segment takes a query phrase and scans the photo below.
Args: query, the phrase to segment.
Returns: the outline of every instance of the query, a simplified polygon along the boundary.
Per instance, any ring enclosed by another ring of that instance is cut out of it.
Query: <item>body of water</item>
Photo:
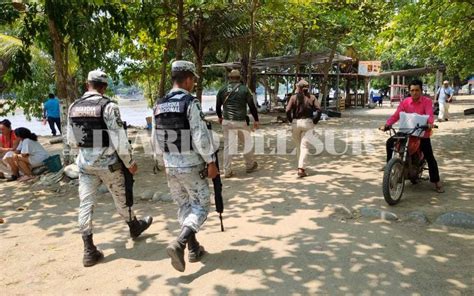
[[[122,120],[127,122],[127,124],[144,127],[146,126],[146,122],[145,118],[148,116],[152,116],[152,109],[147,107],[147,102],[144,100],[131,100],[121,99],[118,103],[120,108]],[[23,110],[17,110],[14,115],[5,116],[0,118],[1,121],[5,118],[9,119],[12,123],[12,128],[25,127],[38,135],[52,135],[48,124],[44,125],[42,124],[41,120],[35,119],[28,121],[22,111]],[[207,111],[211,108],[215,111],[215,102],[216,98],[215,95],[203,95],[202,106],[203,111]],[[264,101],[264,96],[260,94],[257,98],[260,104]]]

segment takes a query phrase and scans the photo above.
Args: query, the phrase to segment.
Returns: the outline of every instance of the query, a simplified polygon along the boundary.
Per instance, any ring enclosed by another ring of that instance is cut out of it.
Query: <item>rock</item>
[[[156,201],[160,201],[167,202],[172,201],[172,198],[170,194],[166,193],[156,192],[153,196],[152,200],[156,202]]]
[[[99,192],[103,194],[108,192],[108,188],[103,184],[101,184],[97,190]]]
[[[331,214],[329,214],[329,217],[338,216],[336,217],[341,217],[347,219],[352,219],[353,217],[352,211],[346,207],[342,205],[332,205],[327,207]]]
[[[369,207],[364,207],[360,209],[360,212],[361,216],[371,218],[377,218],[389,221],[394,221],[398,220],[398,219],[397,215],[391,212]]]
[[[79,170],[77,165],[75,164],[70,164],[64,168],[64,171],[65,175],[72,179],[78,179],[79,177]]]
[[[349,209],[342,205],[336,205],[334,206],[335,210],[335,213],[340,215],[347,219],[349,219],[353,218],[352,212]]]
[[[146,190],[140,195],[140,199],[143,200],[152,200],[154,195],[154,192],[151,190]]]
[[[173,201],[172,196],[171,198],[171,194],[165,193],[160,196],[160,200],[164,202],[169,202]]]
[[[160,201],[160,197],[161,193],[159,192],[157,192],[153,194],[152,201],[156,202],[159,201]]]
[[[61,136],[57,137],[54,137],[49,140],[50,145],[51,144],[55,144],[63,142],[63,137]]]
[[[426,216],[423,212],[419,211],[414,211],[407,214],[406,220],[409,221],[421,224],[428,224],[429,222],[428,218]]]
[[[435,223],[441,225],[457,227],[469,229],[474,229],[474,215],[468,213],[460,212],[448,212],[444,214],[443,214],[436,219]]]

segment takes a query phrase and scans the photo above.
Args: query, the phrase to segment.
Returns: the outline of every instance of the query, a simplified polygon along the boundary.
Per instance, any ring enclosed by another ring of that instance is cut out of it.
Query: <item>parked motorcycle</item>
[[[383,193],[385,201],[390,205],[395,205],[401,200],[403,193],[406,179],[410,180],[412,184],[415,184],[422,180],[423,171],[428,169],[426,161],[420,147],[421,140],[419,136],[419,133],[428,129],[428,125],[417,125],[413,128],[408,130],[400,130],[397,132],[393,127],[387,127],[390,132],[390,136],[396,139],[393,150],[393,155],[390,161],[385,165],[383,180]],[[418,136],[413,135],[418,133]]]

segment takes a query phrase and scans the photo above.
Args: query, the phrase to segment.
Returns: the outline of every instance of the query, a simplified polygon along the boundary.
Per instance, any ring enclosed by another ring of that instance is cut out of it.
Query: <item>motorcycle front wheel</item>
[[[392,158],[387,164],[384,171],[383,182],[383,193],[385,201],[390,205],[394,205],[399,202],[403,194],[405,179],[404,169],[402,161],[398,158]]]

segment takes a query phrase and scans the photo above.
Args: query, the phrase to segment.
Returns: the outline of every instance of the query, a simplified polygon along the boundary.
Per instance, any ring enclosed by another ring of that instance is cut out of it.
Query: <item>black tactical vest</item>
[[[109,147],[109,138],[108,129],[104,121],[103,116],[104,110],[107,104],[111,102],[109,98],[95,94],[80,99],[73,103],[72,107],[70,108],[69,117],[72,127],[75,140],[79,147],[87,148],[98,147]],[[85,100],[92,97],[97,95],[98,99],[90,100]]]
[[[157,102],[154,108],[155,126],[158,143],[162,151],[166,152],[177,153],[188,152],[193,150],[189,121],[187,117],[187,111],[188,107],[195,98],[191,95],[180,91],[170,93]]]

